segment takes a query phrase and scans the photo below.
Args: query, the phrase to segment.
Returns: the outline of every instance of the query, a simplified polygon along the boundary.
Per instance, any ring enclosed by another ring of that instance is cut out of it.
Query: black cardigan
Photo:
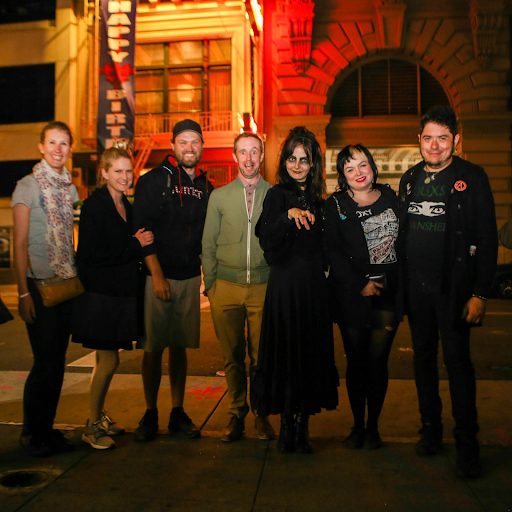
[[[117,211],[113,200],[107,188],[104,187],[95,191],[84,203],[81,210],[79,229],[79,240],[77,252],[77,266],[79,276],[87,291],[114,296],[135,296],[137,292],[139,262],[141,258],[141,245],[133,235],[132,206],[123,195],[123,200],[127,217],[126,223]]]
[[[442,286],[442,291],[448,294],[450,299],[450,314],[454,321],[460,319],[462,308],[466,301],[474,294],[485,297],[489,297],[496,268],[498,244],[494,202],[488,178],[483,168],[454,156],[451,171],[451,184],[449,198],[447,204],[447,221]],[[405,246],[408,224],[408,209],[419,175],[424,167],[424,162],[420,162],[404,174],[400,182],[399,196],[400,206],[400,243],[402,250]]]
[[[367,242],[361,225],[361,221],[355,213],[357,205],[348,197],[347,193],[335,192],[325,203],[324,211],[325,217],[324,244],[329,265],[329,277],[332,293],[331,292],[334,320],[341,324],[361,327],[367,325],[370,318],[372,303],[371,297],[363,297],[360,293],[369,280],[370,263]],[[393,210],[398,218],[398,200],[395,193],[389,186],[376,184],[376,187],[392,206]],[[395,294],[399,283],[390,283]],[[338,212],[337,200],[340,207]]]
[[[319,248],[321,224],[322,219],[316,214],[319,208],[307,187],[304,196],[306,203],[301,203],[299,189],[295,184],[277,184],[268,191],[263,204],[263,210],[255,228],[255,233],[264,252],[264,256],[269,266],[280,265],[286,265],[290,257],[294,257],[296,253],[294,249],[298,249],[302,257],[313,258],[319,254]],[[298,230],[294,220],[288,219],[288,210],[292,208],[307,208],[318,217],[315,224],[311,225],[309,231],[304,229]]]

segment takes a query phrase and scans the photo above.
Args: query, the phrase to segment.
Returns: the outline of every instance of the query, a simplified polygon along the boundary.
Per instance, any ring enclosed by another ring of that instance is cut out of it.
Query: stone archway
[[[294,64],[290,21],[284,9],[274,17],[274,69],[277,86],[276,103],[278,116],[312,116],[324,114],[328,93],[339,74],[353,63],[361,60],[376,52],[390,51],[419,63],[442,84],[459,115],[485,111],[502,111],[507,105],[509,93],[505,74],[485,67],[493,53],[494,46],[486,50],[487,59],[480,58],[482,50],[474,41],[497,39],[499,34],[489,29],[483,34],[475,28],[493,16],[476,16],[469,6],[466,13],[446,6],[446,14],[406,5],[413,2],[397,1],[393,2],[375,1],[376,8],[363,10],[340,21],[332,22],[332,18],[337,19],[337,13],[322,12],[322,6],[317,1],[316,9],[320,18],[315,21],[308,65],[298,70]],[[383,23],[396,29],[392,36],[383,36]],[[383,14],[384,5],[399,4],[391,13]],[[404,18],[405,11],[409,17]]]
[[[315,29],[317,34],[312,46],[309,64],[303,73],[299,74],[293,65],[289,37],[288,18],[277,10],[274,18],[273,29],[274,36],[273,59],[273,69],[276,86],[274,90],[275,101],[273,107],[274,115],[270,153],[274,153],[274,158],[287,130],[297,124],[307,124],[320,136],[322,145],[325,149],[325,130],[331,119],[326,107],[330,90],[337,82],[337,77],[357,62],[380,51],[392,49],[397,56],[401,55],[411,60],[421,61],[422,65],[442,84],[456,110],[460,104],[459,81],[471,88],[471,81],[464,76],[449,80],[450,76],[467,67],[452,61],[455,55],[471,57],[471,41],[469,34],[458,31],[450,20],[412,20],[403,31],[403,37],[394,41],[395,48],[385,44],[378,35],[379,28],[371,13],[357,21],[340,21],[316,24]],[[449,65],[453,67],[455,71],[448,70]],[[472,67],[465,74],[470,73]]]
[[[453,107],[458,111],[463,107],[463,98],[471,98],[465,103],[468,110],[474,108],[470,100],[478,96],[467,91],[476,87],[470,76],[479,70],[478,62],[473,58],[469,22],[463,27],[459,27],[450,19],[414,19],[409,21],[404,28],[402,37],[386,43],[380,36],[377,20],[369,15],[357,21],[338,21],[318,24],[316,38],[312,45],[310,63],[302,74],[298,74],[291,61],[290,51],[287,47],[287,18],[276,14],[274,31],[283,36],[276,39],[274,69],[277,83],[273,125],[273,148],[274,154],[290,128],[298,124],[305,124],[316,133],[324,151],[330,134],[326,131],[331,119],[328,107],[329,97],[345,75],[358,65],[370,59],[387,54],[420,64],[441,84]],[[414,143],[417,120],[416,116],[401,122],[401,127],[394,126],[396,137],[401,137],[402,143]],[[368,134],[367,123],[356,121],[351,128],[357,140],[362,141],[362,133]],[[389,133],[389,121],[382,120],[372,125],[375,134]]]

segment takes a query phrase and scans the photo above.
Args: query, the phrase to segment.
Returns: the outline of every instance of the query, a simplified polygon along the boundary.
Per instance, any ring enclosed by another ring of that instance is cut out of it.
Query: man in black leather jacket
[[[440,337],[449,379],[457,454],[457,470],[461,477],[478,477],[481,471],[479,454],[475,375],[470,353],[470,327],[481,323],[484,317],[487,298],[490,291],[497,261],[497,232],[493,197],[485,170],[452,154],[459,140],[456,115],[450,107],[438,106],[431,109],[421,118],[419,134],[420,149],[423,160],[405,173],[401,180],[399,194],[401,213],[400,235],[407,310],[413,343],[415,376],[422,426],[416,450],[419,455],[435,455],[442,449],[442,405],[440,397],[437,359],[438,343]]]

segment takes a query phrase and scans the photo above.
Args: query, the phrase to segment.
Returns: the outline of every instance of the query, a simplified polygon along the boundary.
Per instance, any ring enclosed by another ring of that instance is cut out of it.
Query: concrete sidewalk
[[[349,433],[351,417],[343,380],[340,387],[340,404],[338,410],[315,415],[311,421],[313,455],[279,454],[274,442],[255,440],[252,415],[246,420],[246,439],[232,444],[221,443],[220,436],[228,418],[225,380],[219,377],[189,376],[185,404],[187,412],[202,429],[202,439],[196,440],[168,436],[166,432],[170,403],[168,379],[163,379],[159,399],[161,436],[149,444],[134,442],[133,432],[144,410],[141,376],[137,374],[115,375],[107,400],[107,409],[114,418],[127,427],[128,433],[118,439],[116,450],[96,451],[80,441],[80,429],[87,417],[90,371],[67,371],[56,421],[77,446],[74,452],[43,459],[29,458],[18,446],[22,417],[22,397],[27,371],[0,371],[0,512],[28,511],[43,512],[125,512],[196,511],[261,512],[265,511],[420,512],[512,512],[512,380],[477,380],[484,477],[471,481],[457,479],[454,468],[455,452],[451,436],[452,423],[447,381],[441,380],[444,415],[446,448],[440,456],[426,459],[417,457],[414,450],[419,422],[414,382],[410,380],[391,380],[379,428],[386,445],[378,451],[344,449],[340,441]],[[0,291],[5,302],[16,308],[17,294],[10,275],[4,278],[0,271]],[[271,418],[274,428],[278,431],[278,418]]]
[[[457,479],[454,469],[455,452],[450,436],[449,400],[446,382],[442,382],[447,445],[442,456],[424,459],[417,457],[414,451],[418,421],[414,382],[405,380],[391,380],[380,429],[386,446],[379,450],[347,450],[340,444],[350,427],[350,415],[343,381],[341,386],[339,410],[316,415],[311,422],[313,455],[279,454],[274,443],[254,439],[253,420],[249,415],[246,424],[246,439],[232,444],[222,443],[219,438],[227,420],[228,404],[224,379],[217,377],[189,377],[185,403],[188,413],[202,428],[203,438],[196,440],[168,436],[165,431],[169,410],[169,392],[167,379],[163,380],[159,403],[161,435],[151,443],[136,443],[131,435],[144,409],[140,375],[116,375],[108,399],[109,412],[130,431],[119,439],[116,450],[96,451],[81,442],[79,429],[87,415],[89,374],[67,373],[57,420],[76,444],[77,451],[44,459],[29,459],[18,446],[21,417],[21,387],[16,384],[25,380],[22,372],[2,372],[0,376],[0,388],[6,391],[0,403],[0,506],[1,512],[30,511],[176,511],[369,511],[424,512],[465,511],[505,512],[512,510],[512,412],[510,405],[512,381],[478,381],[478,391],[484,476],[474,481]],[[11,481],[18,482],[25,477],[15,471],[36,471],[41,480],[28,487],[11,487]],[[272,418],[273,425],[278,430],[278,418]]]

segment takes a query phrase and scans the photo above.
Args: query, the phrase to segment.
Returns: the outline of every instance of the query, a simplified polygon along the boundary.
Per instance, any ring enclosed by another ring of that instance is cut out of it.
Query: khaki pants
[[[231,401],[230,412],[240,418],[244,418],[249,410],[247,402],[247,379],[245,363],[246,345],[250,363],[250,376],[251,382],[257,362],[261,323],[266,287],[266,283],[258,284],[243,285],[217,279],[214,284],[208,292],[215,331],[224,355],[226,378]]]

